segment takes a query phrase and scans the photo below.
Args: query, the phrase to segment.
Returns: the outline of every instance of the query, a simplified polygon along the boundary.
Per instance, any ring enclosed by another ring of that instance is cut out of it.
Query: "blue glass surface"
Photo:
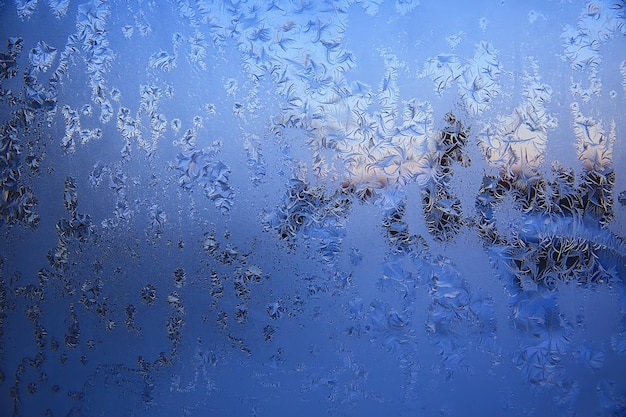
[[[626,56],[626,2],[618,1],[253,0],[247,1],[0,0],[0,416],[626,416]]]

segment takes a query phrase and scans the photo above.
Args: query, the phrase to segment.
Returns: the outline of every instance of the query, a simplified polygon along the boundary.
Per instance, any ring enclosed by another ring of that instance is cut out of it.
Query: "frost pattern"
[[[590,85],[585,88],[572,79],[571,88],[574,95],[580,96],[584,101],[588,101],[591,96],[597,96],[601,95],[602,82],[598,73],[602,58],[600,51],[601,46],[614,37],[624,36],[626,29],[624,22],[624,5],[618,2],[614,3],[602,1],[591,1],[580,15],[576,28],[566,24],[561,35],[564,51],[564,57],[574,70],[583,70],[588,72],[587,81]]]
[[[619,42],[625,33],[623,3],[589,0],[578,19],[568,20],[570,6],[550,4],[534,10],[505,3],[489,10],[490,22],[468,10],[468,23],[452,17],[447,9],[414,1],[207,1],[142,2],[49,0],[45,2],[15,0],[0,17],[6,47],[0,54],[0,229],[0,358],[0,388],[4,392],[3,415],[136,414],[193,414],[204,408],[216,414],[265,415],[287,405],[295,414],[315,403],[317,412],[332,415],[452,415],[472,413],[459,398],[488,394],[497,400],[470,404],[485,415],[585,414],[620,415],[624,410],[624,386],[611,370],[623,368],[626,351],[626,248],[623,236],[626,193],[622,179],[623,153],[620,149],[625,65]],[[514,11],[527,28],[514,34],[506,21]],[[463,384],[471,375],[480,375],[484,384]]]
[[[177,157],[177,168],[181,173],[178,181],[181,187],[186,189],[190,189],[196,185],[203,189],[207,198],[213,201],[216,207],[224,214],[228,213],[233,203],[234,192],[229,184],[230,170],[223,162],[215,158],[220,150],[220,146],[219,142],[215,142],[210,148],[204,149],[198,149],[192,146],[182,151]],[[196,133],[188,130],[188,134],[194,135]]]
[[[418,75],[422,77],[429,77],[435,85],[435,90],[439,96],[448,88],[457,83],[459,95],[463,101],[466,109],[470,114],[479,115],[491,106],[491,102],[502,92],[499,83],[499,79],[502,72],[502,66],[498,59],[498,51],[489,43],[483,41],[477,45],[473,58],[464,65],[456,54],[441,54],[436,57],[427,60],[422,71]]]
[[[499,117],[496,122],[480,135],[480,143],[490,164],[494,165],[503,171],[507,170],[516,174],[525,174],[537,169],[542,164],[550,129],[555,129],[558,125],[556,118],[548,112],[546,107],[550,101],[552,94],[551,87],[541,82],[536,63],[531,63],[532,74],[526,74],[524,78],[526,85],[522,93],[523,100],[521,104],[515,108],[511,115]]]
[[[47,71],[52,64],[57,54],[57,50],[49,45],[43,41],[40,41],[35,48],[32,49],[29,55],[29,59],[32,66],[33,65],[37,71]]]

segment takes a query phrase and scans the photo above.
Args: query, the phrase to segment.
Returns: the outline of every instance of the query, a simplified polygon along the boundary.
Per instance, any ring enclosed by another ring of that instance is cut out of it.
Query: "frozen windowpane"
[[[535,3],[389,0],[323,1],[221,1],[17,0],[4,2],[0,20],[0,360],[0,415],[276,415],[329,416],[464,415],[624,415],[626,400],[626,154],[622,143],[626,130],[626,27],[624,2],[604,0]]]

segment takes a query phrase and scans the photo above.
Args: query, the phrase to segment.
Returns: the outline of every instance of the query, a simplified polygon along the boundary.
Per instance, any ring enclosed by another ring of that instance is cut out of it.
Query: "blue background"
[[[2,186],[0,208],[0,415],[29,416],[96,415],[503,416],[613,416],[626,414],[626,243],[626,148],[624,143],[626,96],[626,6],[623,1],[229,1],[14,1],[0,2],[0,101]]]

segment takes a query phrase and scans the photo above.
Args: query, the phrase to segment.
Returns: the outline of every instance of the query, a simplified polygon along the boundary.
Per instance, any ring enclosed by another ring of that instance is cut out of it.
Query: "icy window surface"
[[[267,1],[17,0],[0,3],[0,416],[268,416],[570,416],[626,415],[626,5],[623,1],[483,1],[351,0]]]

